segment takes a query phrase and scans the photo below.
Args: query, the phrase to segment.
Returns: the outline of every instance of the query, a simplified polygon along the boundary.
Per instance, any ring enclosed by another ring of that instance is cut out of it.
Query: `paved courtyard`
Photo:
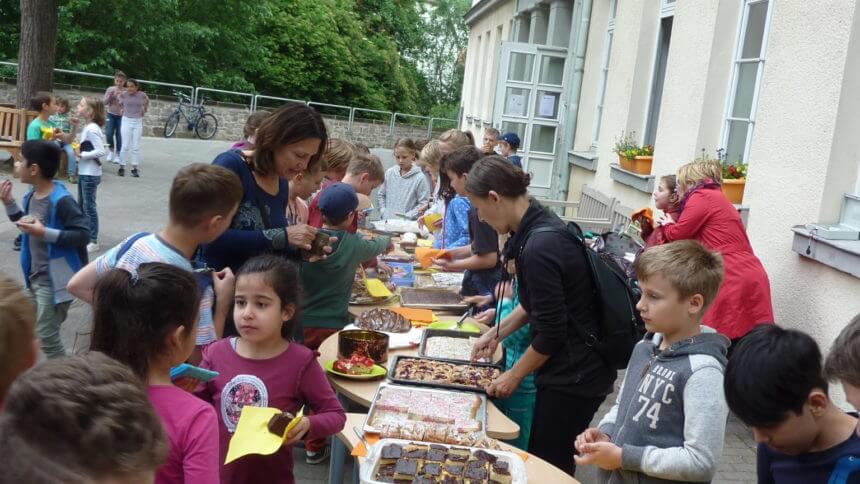
[[[228,142],[176,139],[144,138],[141,143],[141,179],[116,177],[115,165],[107,164],[98,195],[98,203],[100,218],[100,244],[103,251],[113,246],[132,233],[139,231],[154,231],[163,226],[167,217],[167,197],[171,180],[178,168],[192,162],[210,162],[216,155],[230,147]],[[752,483],[756,482],[755,467],[755,446],[751,431],[733,417],[729,418],[722,461],[714,483]],[[76,301],[61,332],[67,348],[77,351],[87,348],[90,314],[88,306]],[[12,252],[12,241],[18,231],[5,217],[0,225],[0,270],[21,280],[21,275],[17,252]],[[327,483],[328,465],[311,466],[304,463],[302,449],[296,449],[295,477],[298,483]],[[584,483],[595,482],[593,469],[582,468],[576,475]],[[600,409],[597,419],[607,412],[615,398],[613,393]],[[373,151],[382,157],[386,167],[392,164],[390,151]],[[17,182],[14,191],[16,199],[20,199],[25,187]],[[351,465],[347,465],[346,482],[349,482]],[[2,172],[0,178],[10,177],[9,172]]]

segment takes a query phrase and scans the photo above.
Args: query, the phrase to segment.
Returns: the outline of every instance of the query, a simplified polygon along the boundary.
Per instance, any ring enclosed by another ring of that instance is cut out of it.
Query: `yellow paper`
[[[430,232],[434,232],[438,228],[433,225],[442,218],[441,214],[432,213],[430,214],[424,215],[423,222],[426,227]]]
[[[43,127],[40,128],[42,138],[46,140],[50,140],[53,139],[54,132],[53,128]]]
[[[433,241],[429,239],[418,239],[417,244],[416,242],[417,247],[426,247],[424,248],[432,247],[433,243]]]
[[[392,294],[388,288],[379,279],[373,278],[369,278],[365,280],[366,286],[369,294],[373,297],[379,298],[392,296]]]
[[[252,454],[271,455],[281,448],[287,434],[301,419],[303,415],[303,406],[292,421],[287,426],[283,436],[272,434],[268,429],[268,423],[272,416],[282,412],[276,408],[245,406],[242,410],[236,430],[229,443],[228,452],[224,463],[227,464],[243,456]]]

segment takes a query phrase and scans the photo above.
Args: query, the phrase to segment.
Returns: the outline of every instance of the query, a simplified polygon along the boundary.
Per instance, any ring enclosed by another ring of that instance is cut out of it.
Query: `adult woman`
[[[765,269],[754,253],[737,210],[725,197],[720,190],[721,168],[716,162],[698,161],[681,166],[677,176],[677,189],[682,196],[675,219],[666,215],[657,220],[664,240],[668,242],[686,239],[695,239],[709,249],[720,253],[723,258],[724,276],[722,284],[715,300],[704,314],[702,322],[731,339],[733,344],[757,325],[774,321],[769,282]]]
[[[612,386],[616,373],[587,344],[581,335],[595,333],[598,329],[598,318],[584,250],[566,234],[566,226],[557,216],[526,195],[530,176],[501,156],[489,156],[478,161],[467,175],[466,191],[481,220],[489,224],[499,233],[513,233],[504,248],[505,260],[515,260],[519,305],[493,330],[485,334],[475,346],[473,357],[489,356],[502,340],[530,321],[532,330],[530,346],[519,361],[492,383],[487,392],[492,396],[507,397],[514,391],[525,376],[536,370],[537,395],[529,451],[573,475],[574,440],[587,426]],[[551,227],[557,230],[532,233],[540,227]]]
[[[280,253],[292,259],[300,258],[298,248],[309,249],[317,230],[307,225],[294,225],[287,228],[286,213],[289,187],[288,180],[319,162],[325,151],[327,143],[327,133],[322,119],[316,111],[302,104],[289,104],[280,108],[262,122],[257,131],[254,149],[249,151],[230,150],[219,155],[212,163],[234,171],[239,177],[243,186],[243,198],[229,228],[219,238],[203,247],[202,254],[208,266],[218,270],[228,267],[235,271],[249,258],[267,252]]]

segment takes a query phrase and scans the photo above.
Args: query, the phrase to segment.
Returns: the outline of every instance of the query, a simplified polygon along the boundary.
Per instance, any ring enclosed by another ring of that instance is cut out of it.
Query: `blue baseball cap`
[[[330,185],[323,190],[319,195],[318,206],[322,214],[327,217],[333,219],[341,219],[345,217],[350,213],[356,210],[358,203],[358,198],[355,191],[351,185],[339,182]]]
[[[520,145],[520,139],[516,133],[510,132],[503,135],[499,140],[508,143],[512,147],[517,149]]]

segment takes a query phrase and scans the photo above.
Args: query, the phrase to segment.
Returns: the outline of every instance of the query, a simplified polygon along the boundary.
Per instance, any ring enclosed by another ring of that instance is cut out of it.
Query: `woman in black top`
[[[466,191],[481,220],[489,224],[498,232],[512,234],[503,251],[504,259],[515,261],[520,305],[495,328],[484,335],[475,346],[473,357],[492,355],[501,340],[530,321],[532,336],[530,347],[516,364],[491,384],[487,394],[503,398],[510,395],[526,375],[536,371],[537,394],[529,451],[573,475],[576,468],[573,463],[574,441],[577,435],[586,429],[606,395],[610,393],[616,374],[579,335],[587,333],[592,334],[598,331],[598,316],[594,290],[583,249],[566,235],[565,223],[549,210],[527,195],[530,176],[501,156],[491,156],[478,161],[467,175]],[[538,227],[551,227],[557,230],[532,233]]]

